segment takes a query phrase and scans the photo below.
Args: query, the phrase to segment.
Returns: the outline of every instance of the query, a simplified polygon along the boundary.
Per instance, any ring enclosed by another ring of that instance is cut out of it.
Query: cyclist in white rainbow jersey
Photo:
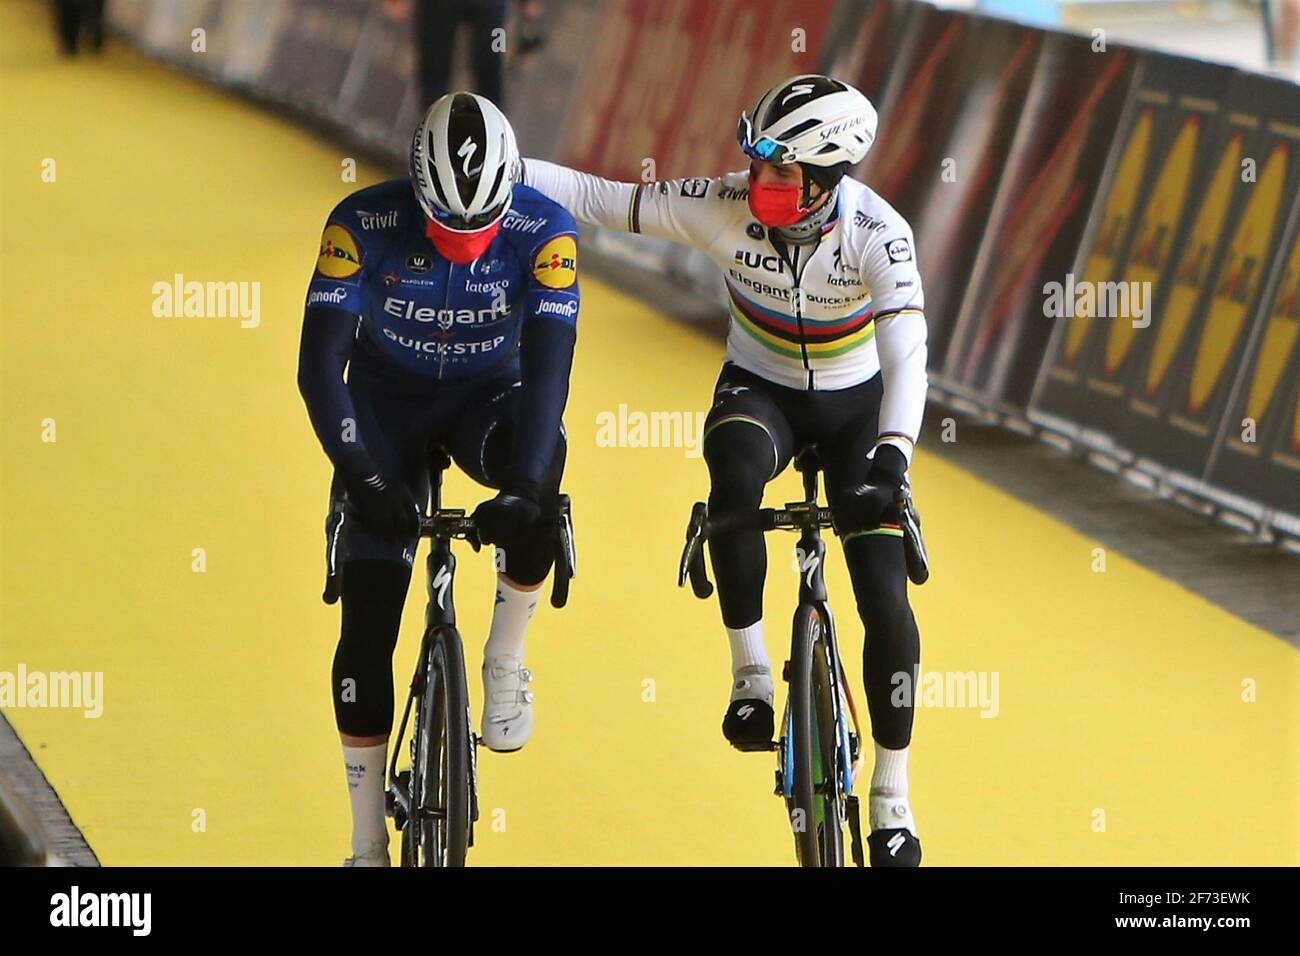
[[[872,865],[918,865],[921,853],[908,797],[907,760],[913,717],[911,693],[890,700],[900,680],[913,681],[919,666],[919,635],[908,601],[903,540],[892,503],[905,478],[920,429],[927,387],[923,294],[910,226],[889,204],[846,172],[864,158],[876,135],[877,113],[861,92],[831,77],[801,74],[771,88],[739,122],[738,139],[751,164],[747,172],[651,183],[620,183],[539,160],[526,160],[523,180],[566,207],[579,221],[684,243],[709,255],[723,269],[731,316],[725,361],[705,428],[704,453],[711,474],[710,515],[759,508],[764,488],[804,446],[816,446],[865,629],[864,673],[876,758],[870,794]],[[733,679],[723,732],[741,750],[757,748],[773,739],[773,683],[761,622],[766,553],[761,531],[721,537],[710,549],[723,619],[732,649]]]

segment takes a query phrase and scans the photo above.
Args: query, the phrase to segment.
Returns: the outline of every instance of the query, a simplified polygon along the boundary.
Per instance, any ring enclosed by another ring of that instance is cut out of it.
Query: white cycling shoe
[[[521,749],[531,737],[533,726],[532,704],[535,697],[528,688],[533,676],[523,665],[521,658],[510,656],[485,657],[482,670],[484,703],[481,725],[481,740],[491,750],[497,752],[511,752]]]
[[[355,854],[344,861],[343,867],[387,867],[391,866],[387,842],[371,844],[361,853]]]

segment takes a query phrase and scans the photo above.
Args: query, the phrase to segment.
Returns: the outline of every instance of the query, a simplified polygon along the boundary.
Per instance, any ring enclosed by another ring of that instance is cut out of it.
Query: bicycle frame
[[[469,538],[477,544],[477,530],[463,509],[445,509],[441,507],[443,478],[452,461],[441,448],[431,448],[429,453],[430,505],[428,514],[420,519],[420,536],[430,538],[430,550],[426,559],[427,597],[424,634],[399,728],[392,748],[388,774],[388,793],[392,801],[389,810],[399,828],[410,823],[413,818],[409,772],[399,772],[398,765],[413,709],[425,694],[425,682],[434,648],[445,633],[450,631],[459,643],[453,590],[456,560],[450,545],[453,537]],[[561,494],[558,499],[556,557],[551,596],[551,605],[561,609],[567,602],[570,581],[576,574],[576,559],[571,506],[569,495]],[[478,819],[477,780],[477,738],[472,729],[473,723],[467,704],[466,726],[470,727],[468,753],[470,816],[469,843],[473,843],[473,822]],[[339,594],[338,578],[332,576],[327,579],[326,594]],[[414,734],[410,746],[412,763],[416,762]],[[327,532],[338,528],[327,523]]]
[[[440,630],[456,626],[453,588],[456,560],[451,548],[452,530],[439,532],[438,523],[465,517],[462,509],[442,510],[441,503],[443,476],[450,463],[445,453],[435,450],[430,453],[429,471],[431,488],[429,518],[422,520],[422,535],[428,530],[431,542],[430,551],[426,559],[427,585],[426,624],[417,661],[400,724],[391,753],[388,777],[389,791],[409,822],[411,815],[408,787],[401,784],[398,763],[413,707],[423,696],[425,676],[435,640]],[[471,819],[477,819],[477,740],[472,734],[469,748]]]
[[[806,501],[785,507],[794,518],[806,507],[808,520],[802,521],[796,552],[800,568],[799,605],[813,605],[823,621],[832,679],[845,699],[853,728],[852,735],[844,716],[844,707],[838,694],[832,702],[839,740],[841,781],[845,794],[850,796],[860,768],[860,748],[853,745],[861,739],[859,720],[848,683],[844,678],[834,622],[824,578],[826,544],[820,533],[820,525],[816,519],[818,491],[818,472],[815,466],[801,468]],[[790,796],[793,778],[792,753],[786,756],[783,778],[783,796]],[[784,725],[789,726],[788,704]]]
[[[707,599],[713,589],[705,571],[702,544],[712,533],[743,528],[762,530],[797,530],[801,534],[795,547],[800,577],[798,595],[799,607],[811,606],[822,622],[822,640],[826,646],[831,685],[837,689],[830,703],[836,728],[836,760],[839,783],[846,806],[845,818],[853,838],[855,861],[861,865],[861,838],[857,798],[852,792],[861,768],[861,724],[849,684],[845,679],[823,572],[827,546],[820,530],[831,525],[830,511],[817,505],[819,464],[814,453],[804,452],[795,458],[795,468],[802,473],[804,500],[742,516],[727,516],[716,521],[709,520],[706,503],[696,502],[686,534],[686,543],[679,567],[678,584],[683,587],[689,578],[696,596]],[[784,746],[773,740],[770,749],[781,750],[777,795],[792,800],[795,776],[791,706],[788,699],[782,721]]]

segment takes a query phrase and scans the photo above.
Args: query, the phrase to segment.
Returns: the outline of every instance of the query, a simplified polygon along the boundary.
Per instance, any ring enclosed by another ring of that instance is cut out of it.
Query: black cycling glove
[[[882,445],[877,447],[865,482],[845,494],[834,510],[835,529],[840,535],[877,528],[880,524],[898,520],[898,498],[908,467],[907,459],[901,451],[892,445]]]
[[[535,498],[517,489],[503,489],[493,498],[480,504],[473,513],[480,541],[484,544],[503,544],[517,539],[541,521],[541,507]]]
[[[342,473],[341,478],[351,507],[363,528],[379,537],[402,540],[416,537],[419,531],[419,507],[409,489],[402,482],[386,480],[376,472],[364,477],[356,474]]]

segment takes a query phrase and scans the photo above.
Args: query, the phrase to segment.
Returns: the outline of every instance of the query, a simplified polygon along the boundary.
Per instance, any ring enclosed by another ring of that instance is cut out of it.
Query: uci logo
[[[781,259],[775,255],[769,255],[737,249],[735,256],[735,263],[750,268],[760,268],[766,271],[778,273],[784,273],[784,265]]]

